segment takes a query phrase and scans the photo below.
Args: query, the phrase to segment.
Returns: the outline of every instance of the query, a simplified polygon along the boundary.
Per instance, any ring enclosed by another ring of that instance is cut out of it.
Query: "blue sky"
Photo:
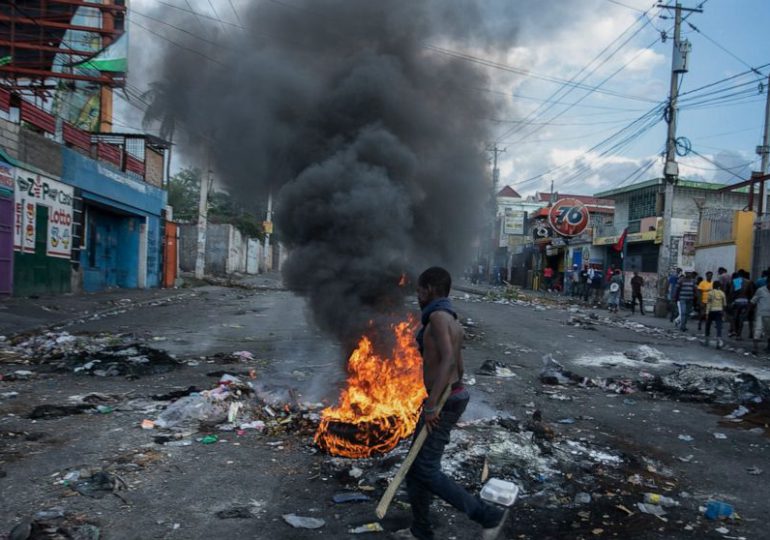
[[[482,61],[496,63],[496,67],[479,67],[488,77],[487,86],[475,90],[485,92],[501,106],[488,142],[507,148],[500,161],[501,185],[513,185],[522,195],[549,189],[551,181],[559,192],[589,194],[661,175],[666,126],[657,107],[668,97],[673,11],[659,9],[649,0],[485,0],[467,3],[480,9],[480,18],[468,17],[477,28],[468,28],[464,38],[438,44]],[[692,179],[734,183],[760,168],[755,149],[761,142],[766,94],[759,91],[760,80],[765,87],[770,67],[760,67],[761,76],[746,71],[770,62],[770,4],[765,0],[683,0],[685,8],[703,4],[703,13],[693,13],[683,26],[683,36],[692,43],[689,71],[681,82],[682,102],[677,136],[688,138],[693,152],[679,158],[681,176]],[[146,62],[153,44],[161,39],[132,23],[133,67],[129,81],[137,88],[145,88],[154,75]],[[234,14],[222,0],[132,0],[132,8],[147,13],[168,4],[218,16],[235,23]],[[123,126],[140,124],[138,111],[119,104],[117,110]],[[169,39],[181,39],[179,31],[146,19],[135,18]],[[577,76],[583,87],[567,93],[563,82]],[[189,31],[201,32],[200,22],[193,17],[183,24]],[[698,91],[701,87],[735,75],[733,80]],[[246,9],[247,1],[232,0],[237,9]],[[175,167],[191,164],[183,158],[175,160]],[[666,43],[661,43],[661,31],[668,33]],[[462,4],[463,0],[441,0]]]

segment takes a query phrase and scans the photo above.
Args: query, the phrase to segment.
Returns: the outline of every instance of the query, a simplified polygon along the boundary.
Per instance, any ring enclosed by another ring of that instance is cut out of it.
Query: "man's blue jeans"
[[[679,308],[680,324],[680,330],[685,331],[688,319],[691,312],[693,308],[693,304],[692,300],[680,300],[678,303]]]
[[[441,471],[441,460],[445,446],[450,441],[450,432],[457,422],[467,406],[469,399],[468,391],[464,389],[449,397],[441,412],[439,425],[427,437],[406,478],[408,494],[413,514],[412,534],[422,540],[432,540],[434,537],[429,516],[430,506],[434,495],[438,496],[486,528],[496,526],[504,513],[502,509],[484,502],[478,497],[470,494]],[[424,423],[420,419],[415,434],[419,433]]]

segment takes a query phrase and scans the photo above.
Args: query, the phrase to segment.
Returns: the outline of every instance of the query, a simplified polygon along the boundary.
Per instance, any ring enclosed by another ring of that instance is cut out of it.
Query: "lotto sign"
[[[563,236],[573,237],[579,235],[587,228],[590,218],[588,210],[581,202],[576,199],[561,199],[552,206],[548,214],[549,222],[554,231]]]
[[[46,255],[52,257],[69,258],[71,253],[73,202],[74,191],[72,187],[41,175],[17,168],[15,172],[15,186],[14,195],[15,203],[14,248],[25,253],[35,253],[36,241],[36,218],[38,205],[48,207],[48,221],[46,235]]]

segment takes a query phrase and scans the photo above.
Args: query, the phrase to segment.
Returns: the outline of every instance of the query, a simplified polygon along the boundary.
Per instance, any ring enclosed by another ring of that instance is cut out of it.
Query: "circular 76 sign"
[[[582,233],[588,226],[590,218],[588,209],[577,199],[568,198],[557,201],[550,209],[548,216],[549,222],[554,231],[563,236],[573,237]]]

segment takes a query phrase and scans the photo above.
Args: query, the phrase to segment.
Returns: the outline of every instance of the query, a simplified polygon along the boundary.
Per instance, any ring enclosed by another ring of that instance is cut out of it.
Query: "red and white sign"
[[[14,168],[6,163],[0,162],[0,186],[8,188],[13,190],[14,184],[13,180],[14,176]]]
[[[36,225],[37,205],[48,206],[48,222],[46,234],[46,255],[52,257],[69,258],[71,254],[74,191],[72,187],[52,179],[20,168],[16,168],[14,198],[15,203],[14,238],[14,250],[35,254],[36,244]]]
[[[590,221],[590,217],[588,209],[577,199],[568,198],[559,200],[550,208],[548,216],[549,222],[554,231],[563,236],[571,237],[578,236],[587,228]]]

